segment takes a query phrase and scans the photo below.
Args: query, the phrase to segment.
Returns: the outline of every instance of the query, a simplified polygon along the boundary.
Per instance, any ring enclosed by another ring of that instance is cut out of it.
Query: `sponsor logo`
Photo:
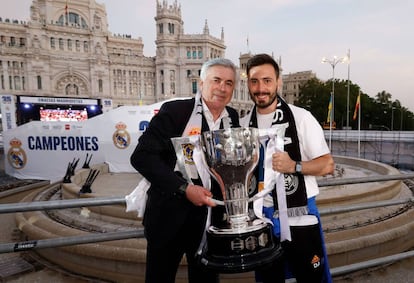
[[[196,135],[200,135],[201,133],[201,128],[199,127],[195,127],[191,129],[188,134],[190,136]]]
[[[311,263],[314,269],[316,269],[316,268],[320,267],[321,263],[320,258],[316,255],[314,255],[311,261]]]

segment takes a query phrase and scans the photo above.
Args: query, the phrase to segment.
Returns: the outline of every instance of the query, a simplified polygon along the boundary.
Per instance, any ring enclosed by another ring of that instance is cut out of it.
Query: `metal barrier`
[[[132,238],[140,238],[144,237],[143,229],[134,229],[136,230],[100,233],[78,236],[61,237],[57,238],[42,240],[36,240],[26,241],[14,243],[8,243],[0,244],[0,254],[3,253],[18,252],[38,249],[51,248],[65,246],[102,242],[116,240],[120,240]]]
[[[6,253],[56,247],[84,244],[124,239],[133,238],[140,238],[144,237],[143,229],[135,229],[129,231],[100,233],[79,236],[63,237],[50,239],[26,241],[14,243],[8,243],[0,244],[0,253]],[[20,203],[4,204],[0,205],[0,214],[44,210],[110,205],[125,205],[125,197],[111,197],[107,198],[92,198],[50,201],[43,201]],[[414,256],[414,251],[407,252],[385,257],[331,269],[332,276],[337,276],[346,274],[363,269],[380,265],[408,258]],[[324,180],[318,181],[318,186],[330,186],[383,181],[411,179],[414,179],[414,174],[398,174],[396,175],[375,176],[359,178],[349,178],[334,180]],[[338,207],[320,210],[321,215],[359,210],[379,207],[390,206],[398,204],[407,204],[414,203],[414,196],[408,199],[385,201],[381,201],[355,205]]]
[[[344,275],[357,271],[364,269],[375,267],[380,265],[387,264],[401,260],[409,258],[414,256],[414,251],[409,251],[407,252],[401,253],[393,255],[366,261],[348,265],[339,267],[333,268],[330,269],[332,277],[333,276],[337,276]]]
[[[125,197],[110,197],[106,198],[100,197],[102,198],[88,198],[64,200],[27,202],[23,203],[1,204],[0,207],[0,214],[9,213],[43,210],[60,209],[82,207],[112,205],[126,205]],[[396,175],[373,176],[357,178],[350,178],[326,180],[319,180],[317,184],[321,187],[362,183],[385,181],[395,180],[414,179],[414,174],[394,174]],[[383,206],[389,206],[397,204],[413,202],[413,198],[402,200],[398,200],[375,202],[365,204],[340,207],[320,210],[320,214],[323,215],[333,213],[352,211],[354,210],[371,208]]]

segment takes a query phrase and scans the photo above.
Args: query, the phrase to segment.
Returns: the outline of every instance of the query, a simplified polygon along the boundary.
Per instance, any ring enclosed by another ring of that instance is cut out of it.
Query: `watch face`
[[[296,169],[295,167],[296,172],[301,173],[302,169],[301,163],[299,162],[296,163]]]

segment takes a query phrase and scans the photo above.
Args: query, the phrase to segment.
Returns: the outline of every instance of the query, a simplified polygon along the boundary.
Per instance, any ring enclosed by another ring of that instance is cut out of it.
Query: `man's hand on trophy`
[[[195,205],[198,206],[206,205],[211,207],[216,206],[216,204],[212,199],[212,193],[208,190],[202,186],[189,184],[187,187],[186,191],[186,195],[187,199]]]
[[[272,154],[272,169],[278,172],[283,173],[295,173],[295,168],[296,162],[292,160],[287,152],[278,151]]]

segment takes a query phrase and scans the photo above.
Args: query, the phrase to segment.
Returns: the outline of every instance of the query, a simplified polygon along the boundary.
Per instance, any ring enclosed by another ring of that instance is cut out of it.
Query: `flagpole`
[[[348,49],[347,57],[348,67],[348,72],[347,89],[347,118],[346,122],[347,130],[349,127],[349,111],[350,87],[350,49]]]
[[[328,106],[328,114],[327,118],[329,123],[329,149],[331,150],[332,132],[332,117],[333,99],[333,94],[331,91],[331,94]]]
[[[347,88],[347,105],[346,118],[346,122],[345,141],[345,156],[347,152],[347,145],[348,141],[347,137],[349,128],[349,115],[350,107],[349,103],[350,97],[350,49],[348,49],[347,55],[346,57],[348,65],[348,69]]]
[[[65,11],[65,15],[66,25],[69,25],[68,10],[68,0],[66,0]]]
[[[361,120],[361,107],[362,109],[361,96],[360,98],[361,93],[359,89],[359,95],[358,93],[359,99],[358,116],[358,158],[360,158],[360,136]]]
[[[331,107],[329,121],[330,122],[329,129],[330,130],[329,135],[329,149],[332,150],[331,144],[332,138],[332,122],[333,114],[332,116],[333,108],[333,94],[331,91],[330,106]]]

